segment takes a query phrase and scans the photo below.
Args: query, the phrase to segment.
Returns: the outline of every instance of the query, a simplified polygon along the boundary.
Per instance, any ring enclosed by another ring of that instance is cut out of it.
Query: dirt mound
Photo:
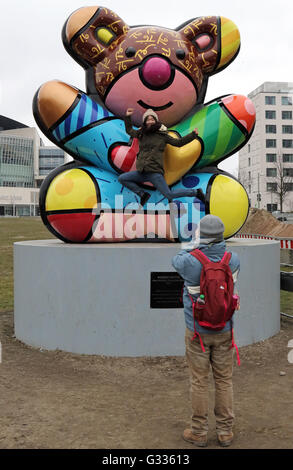
[[[246,222],[242,228],[239,233],[248,234],[257,234],[277,237],[286,238],[293,238],[293,224],[289,223],[280,222],[270,213],[264,210],[253,208],[250,209],[248,217]]]

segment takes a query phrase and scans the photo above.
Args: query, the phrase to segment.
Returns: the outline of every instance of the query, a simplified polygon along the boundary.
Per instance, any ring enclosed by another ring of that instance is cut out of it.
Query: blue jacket
[[[192,249],[188,250],[182,250],[172,258],[172,266],[184,280],[183,301],[186,326],[189,330],[194,331],[194,325],[192,303],[187,290],[186,286],[200,286],[200,277],[202,268],[202,264],[193,256],[189,253]],[[212,244],[201,244],[197,247],[212,261],[217,262],[221,260],[226,250],[226,245],[225,240],[221,242]],[[233,275],[235,283],[240,268],[240,264],[238,256],[236,253],[232,253],[231,259],[229,265],[234,276]],[[202,333],[215,334],[227,331],[231,328],[231,322],[227,322],[224,328],[220,331],[209,330],[202,327],[196,322],[196,328],[197,332]],[[194,300],[198,297],[199,293],[193,295]]]

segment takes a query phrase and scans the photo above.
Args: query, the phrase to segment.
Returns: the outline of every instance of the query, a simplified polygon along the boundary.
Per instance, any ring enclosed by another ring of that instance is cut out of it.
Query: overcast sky
[[[36,126],[32,113],[32,99],[40,84],[52,79],[59,79],[85,91],[85,79],[83,70],[66,52],[61,41],[61,30],[68,16],[79,7],[96,5],[109,7],[120,15],[128,25],[147,24],[175,28],[187,20],[198,16],[215,15],[227,17],[234,21],[240,30],[241,38],[241,50],[235,61],[222,72],[210,78],[206,97],[206,101],[228,93],[247,94],[266,81],[293,82],[293,5],[292,0],[247,0],[243,2],[235,0],[205,0],[201,2],[193,0],[168,1],[148,0],[104,0],[101,5],[95,2],[80,0],[7,0],[1,2],[0,35],[1,61],[0,104],[0,113],[30,126]],[[224,169],[235,172],[237,165],[237,156],[232,156],[221,165]],[[40,133],[46,144],[50,142]]]

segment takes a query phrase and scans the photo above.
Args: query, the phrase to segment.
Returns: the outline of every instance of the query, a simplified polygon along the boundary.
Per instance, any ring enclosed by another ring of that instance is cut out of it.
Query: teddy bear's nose
[[[168,62],[164,59],[160,57],[152,57],[147,60],[143,66],[142,70],[142,74],[143,78],[147,85],[154,87],[160,87],[166,85],[171,75],[171,68]]]

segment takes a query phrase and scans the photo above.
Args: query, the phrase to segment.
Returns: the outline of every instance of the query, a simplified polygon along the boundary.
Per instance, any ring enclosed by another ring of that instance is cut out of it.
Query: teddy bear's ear
[[[70,55],[85,68],[95,64],[106,57],[106,51],[114,41],[119,41],[120,37],[125,35],[129,28],[123,20],[115,13],[109,9],[102,7],[93,6],[91,7],[83,7],[72,13],[64,25],[62,33],[62,37],[65,48]]]
[[[223,17],[210,16],[197,18],[183,25],[178,28],[179,32],[187,39],[192,42],[197,52],[197,62],[205,74],[210,75],[218,72],[229,65],[236,57],[240,48],[240,34],[236,25],[230,20]]]

